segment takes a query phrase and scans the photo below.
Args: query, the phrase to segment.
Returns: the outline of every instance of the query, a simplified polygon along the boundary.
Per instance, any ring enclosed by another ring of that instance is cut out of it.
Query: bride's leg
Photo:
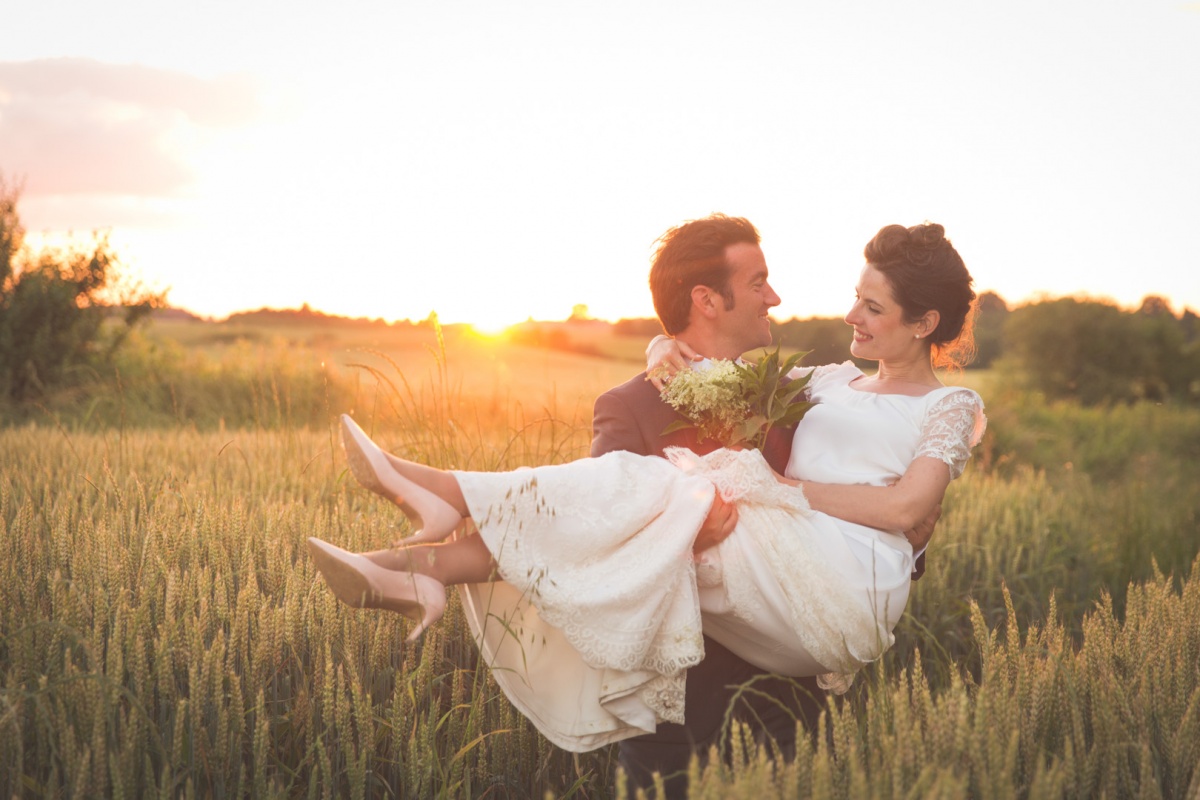
[[[384,453],[350,417],[341,415],[342,439],[351,471],[359,483],[396,503],[412,521],[420,526],[419,532],[407,540],[411,543],[443,540],[450,534],[467,514],[467,507],[457,480],[452,473],[402,460]]]
[[[389,570],[401,572],[411,572],[426,575],[447,586],[470,583],[481,583],[493,581],[497,577],[495,560],[477,532],[450,542],[390,548],[361,554],[376,564]]]
[[[385,569],[364,556],[350,552],[310,536],[308,547],[315,564],[332,592],[341,602],[356,608],[373,608],[389,610],[407,617],[418,623],[408,637],[409,641],[415,640],[427,628],[442,617],[446,604],[446,587],[432,577],[415,572],[402,572]]]
[[[415,462],[406,460],[388,452],[382,451],[390,466],[405,479],[429,491],[448,504],[463,517],[469,516],[469,510],[457,480],[451,472]]]
[[[493,581],[496,576],[495,563],[481,537],[474,534],[446,544],[428,545],[358,554],[349,552],[315,538],[307,539],[310,552],[331,591],[343,602],[353,607],[385,609],[401,614],[418,623],[408,638],[412,641],[443,615],[445,607],[445,586],[450,585]]]

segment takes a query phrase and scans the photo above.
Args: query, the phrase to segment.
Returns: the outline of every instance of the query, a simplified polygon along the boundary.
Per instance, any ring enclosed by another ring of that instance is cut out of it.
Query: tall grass
[[[1051,618],[1023,629],[1011,603],[999,628],[990,627],[976,604],[971,614],[983,666],[979,678],[953,676],[948,686],[934,692],[917,659],[912,667],[891,680],[875,669],[867,701],[830,708],[822,722],[830,732],[811,748],[801,748],[794,763],[774,764],[752,745],[735,748],[732,765],[713,758],[706,772],[693,774],[692,796],[732,798],[791,797],[869,798],[912,797],[932,798],[1195,797],[1200,790],[1200,599],[1200,559],[1181,588],[1161,575],[1130,588],[1127,616],[1119,620],[1107,598],[1083,618],[1083,639],[1077,646],[1051,606]]]
[[[968,608],[974,600],[991,625],[1005,618],[1005,591],[1024,620],[1045,618],[1053,592],[1069,633],[1079,635],[1084,614],[1107,591],[1119,613],[1123,610],[1127,584],[1153,576],[1156,565],[1179,576],[1200,548],[1195,469],[1170,470],[1150,481],[1103,482],[1077,472],[1054,475],[1026,468],[1007,476],[974,473],[970,470],[951,486],[929,555],[927,572],[914,586],[907,613],[898,629],[898,654],[921,648],[926,658],[926,669],[944,679],[944,671],[974,658],[975,646]]]

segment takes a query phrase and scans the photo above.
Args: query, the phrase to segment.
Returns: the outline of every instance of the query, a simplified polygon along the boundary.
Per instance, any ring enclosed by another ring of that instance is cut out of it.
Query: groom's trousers
[[[636,787],[652,790],[654,771],[663,775],[667,798],[685,798],[687,791],[687,770],[693,753],[698,754],[701,765],[707,762],[709,749],[714,744],[726,758],[729,753],[730,719],[747,725],[758,742],[773,740],[783,758],[789,760],[794,757],[798,724],[812,736],[827,694],[817,687],[815,678],[787,678],[763,672],[738,657],[721,645],[705,635],[705,657],[698,665],[688,670],[685,725],[661,723],[655,733],[624,740],[619,745],[619,761],[629,781],[630,795]]]

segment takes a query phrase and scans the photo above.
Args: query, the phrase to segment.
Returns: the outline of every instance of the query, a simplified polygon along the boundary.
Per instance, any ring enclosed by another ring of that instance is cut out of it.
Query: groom
[[[767,313],[781,301],[768,283],[768,271],[757,230],[748,220],[716,214],[672,228],[660,238],[649,276],[656,312],[666,332],[707,358],[737,359],[745,352],[770,345],[772,339]],[[773,676],[751,665],[706,635],[704,661],[687,671],[685,725],[661,724],[655,733],[621,741],[618,760],[635,786],[650,788],[654,771],[664,776],[668,798],[686,794],[686,772],[693,751],[703,759],[720,735],[727,709],[735,699],[733,717],[748,724],[760,740],[769,735],[788,759],[794,755],[797,721],[812,732],[824,705],[824,693],[813,678],[791,679]],[[699,442],[693,428],[663,436],[663,430],[679,417],[642,373],[601,395],[595,403],[591,456],[619,450],[661,457],[667,446],[684,446],[702,454],[716,448],[715,442]],[[697,553],[720,542],[735,527],[737,511],[718,497],[695,543]],[[764,456],[775,471],[783,474],[790,456],[793,429],[770,431],[764,449]],[[907,535],[917,548],[929,541],[938,511]],[[915,578],[924,570],[923,554],[918,560]],[[738,696],[737,689],[751,682],[750,690]]]
[[[716,214],[672,228],[660,238],[650,272],[650,285],[656,312],[666,332],[707,358],[732,359],[772,343],[768,311],[781,302],[768,281],[768,270],[756,228],[746,219]],[[706,636],[704,660],[687,671],[685,724],[660,724],[656,732],[620,742],[619,762],[635,786],[649,788],[656,770],[666,779],[667,797],[683,796],[686,791],[686,771],[693,751],[703,759],[711,745],[718,743],[726,712],[738,687],[754,680],[752,688],[737,698],[733,716],[751,726],[757,737],[771,736],[789,759],[794,752],[797,720],[812,731],[825,700],[814,678],[790,679],[768,675]],[[716,442],[699,442],[693,428],[663,436],[663,430],[678,417],[643,373],[599,396],[594,407],[592,457],[616,450],[662,456],[667,446],[684,446],[701,453],[716,449]],[[697,552],[718,543],[732,530],[736,511],[718,499],[696,542]],[[790,457],[791,429],[770,431],[764,451],[767,462],[782,474]]]

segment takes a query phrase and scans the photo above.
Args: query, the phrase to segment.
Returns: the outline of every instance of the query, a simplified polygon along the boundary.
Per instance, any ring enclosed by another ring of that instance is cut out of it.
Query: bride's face
[[[923,342],[917,337],[919,325],[905,323],[902,307],[894,299],[890,283],[883,274],[869,264],[864,267],[857,285],[855,302],[845,317],[845,322],[854,328],[851,352],[855,357],[877,361],[882,361],[910,357],[921,352]]]

